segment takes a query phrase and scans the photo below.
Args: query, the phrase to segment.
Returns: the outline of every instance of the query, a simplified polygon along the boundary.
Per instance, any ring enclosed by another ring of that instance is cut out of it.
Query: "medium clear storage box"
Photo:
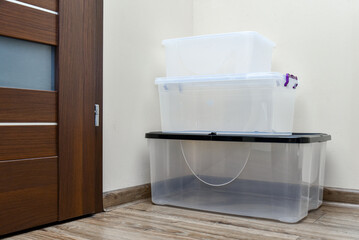
[[[156,83],[158,87],[160,103],[162,131],[169,132],[186,132],[209,131],[232,132],[252,133],[263,134],[289,134],[292,132],[296,86],[298,85],[298,78],[289,74],[284,75],[279,73],[252,73],[250,74],[227,75],[157,78]]]
[[[330,136],[325,134],[294,134],[290,136],[282,136],[274,135],[268,136],[205,134],[181,134],[157,132],[147,133],[150,154],[151,168],[151,187],[153,204],[168,205],[231,214],[272,219],[292,223],[300,220],[307,216],[309,210],[318,208],[322,203],[326,145],[326,141],[330,140]]]
[[[272,51],[275,44],[271,41],[258,33],[249,31],[247,32],[238,32],[222,34],[215,34],[164,40],[162,43],[165,47],[166,57],[167,76],[183,76],[198,75],[221,74],[236,74],[252,72],[271,72],[271,67]]]

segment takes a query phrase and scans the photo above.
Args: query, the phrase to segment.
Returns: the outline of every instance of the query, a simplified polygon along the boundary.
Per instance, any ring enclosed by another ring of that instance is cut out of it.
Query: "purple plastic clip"
[[[286,76],[286,80],[284,84],[284,85],[286,88],[289,82],[289,73],[287,73]]]
[[[298,77],[290,74],[288,72],[286,75],[286,79],[284,85],[286,88],[289,83],[289,79],[291,78],[297,81],[298,81]],[[293,89],[296,89],[298,85],[298,82],[293,85]]]

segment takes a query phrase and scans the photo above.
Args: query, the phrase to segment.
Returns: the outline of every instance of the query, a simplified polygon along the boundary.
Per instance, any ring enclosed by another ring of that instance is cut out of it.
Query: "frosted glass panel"
[[[49,45],[11,38],[0,36],[0,87],[45,90],[55,90],[55,47]]]

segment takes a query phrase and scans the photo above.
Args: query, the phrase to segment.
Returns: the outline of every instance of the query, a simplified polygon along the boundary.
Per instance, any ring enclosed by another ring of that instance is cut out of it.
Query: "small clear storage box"
[[[272,51],[275,45],[273,42],[256,32],[248,31],[246,32],[239,32],[220,34],[205,35],[165,40],[161,43],[165,46],[166,56],[166,60],[167,76],[183,76],[198,75],[221,74],[236,74],[252,72],[271,72]]]
[[[195,76],[162,78],[157,78],[155,82],[158,86],[160,103],[162,131],[169,132],[190,132],[205,131],[253,133],[260,134],[291,134],[293,123],[295,96],[296,88],[298,85],[298,78],[292,75],[271,72],[267,73],[256,73],[232,75]]]
[[[151,187],[153,204],[168,205],[231,214],[272,219],[292,223],[297,222],[307,216],[309,210],[316,209],[322,204],[326,143],[331,137],[326,134],[295,134],[288,136],[273,135],[269,136],[247,135],[210,134],[200,133],[195,134],[153,132],[145,134],[149,145],[151,168]]]

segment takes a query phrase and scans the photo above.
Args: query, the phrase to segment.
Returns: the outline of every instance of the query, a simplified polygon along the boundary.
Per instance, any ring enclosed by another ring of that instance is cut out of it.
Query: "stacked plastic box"
[[[162,132],[153,132],[145,134],[149,143],[151,166],[152,201],[156,204],[177,206],[224,213],[275,219],[286,222],[297,222],[306,216],[309,210],[317,208],[322,204],[326,141],[331,140],[328,134],[292,134],[295,96],[298,80],[296,76],[271,72],[271,57],[274,43],[255,32],[234,33],[191,37],[162,41],[166,49],[167,78],[156,78],[160,99]]]

